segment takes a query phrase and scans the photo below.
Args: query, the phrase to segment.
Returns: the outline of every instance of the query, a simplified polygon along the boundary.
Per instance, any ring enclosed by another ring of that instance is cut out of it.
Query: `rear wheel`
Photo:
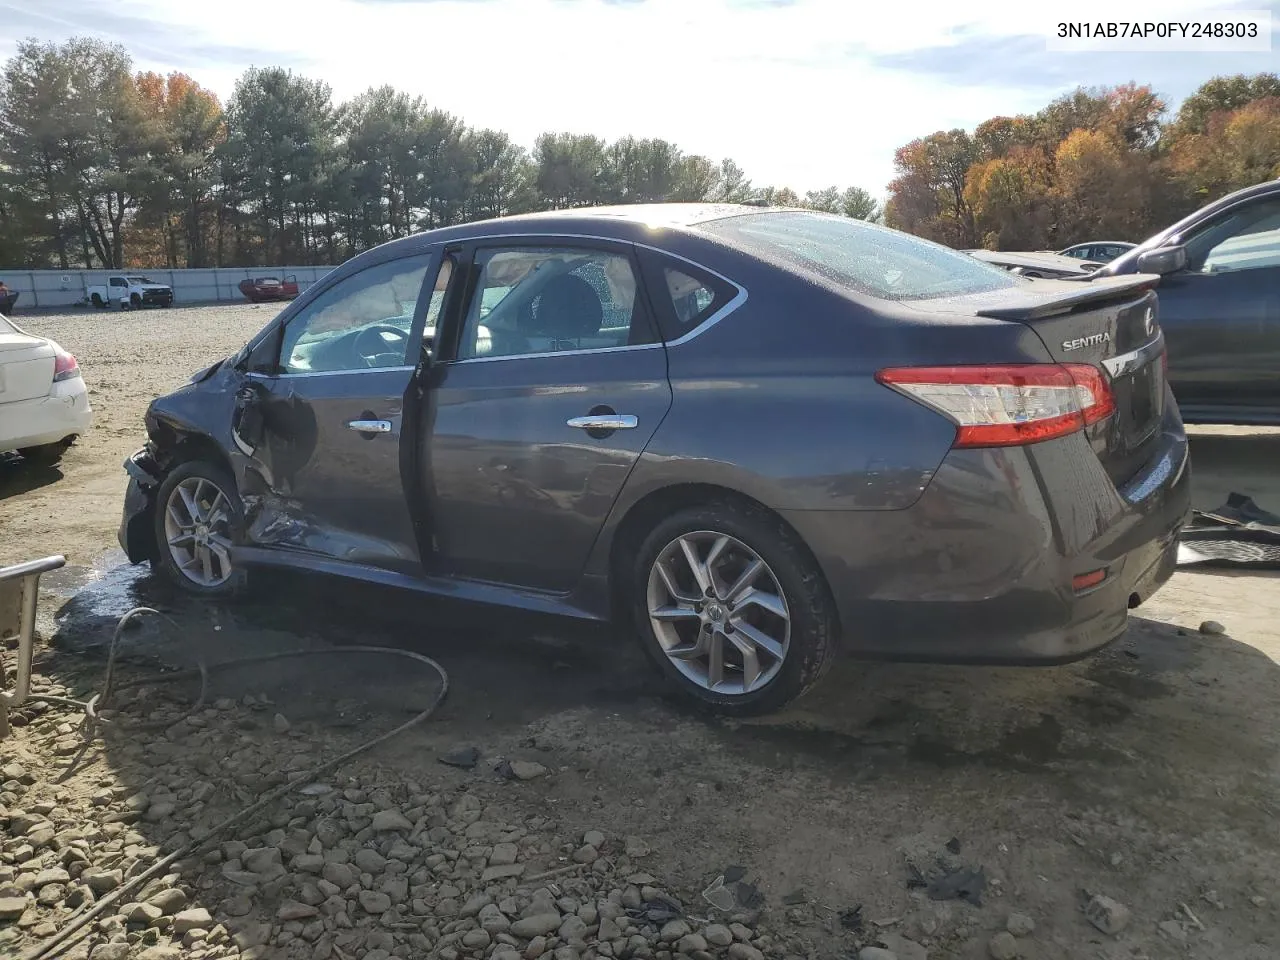
[[[835,654],[838,622],[826,583],[804,545],[777,518],[761,510],[719,503],[684,509],[655,526],[638,551],[632,571],[634,614],[643,647],[659,668],[684,694],[722,714],[749,715],[774,711],[804,693],[824,674]]]
[[[175,468],[163,481],[156,498],[155,531],[159,564],[167,576],[185,590],[202,596],[227,596],[241,589],[245,580],[243,572],[232,563],[230,552],[243,524],[243,510],[232,477],[218,465],[204,461],[190,461]]]
[[[106,304],[102,297],[96,292],[91,295],[91,301],[93,306],[98,309],[105,308]]]

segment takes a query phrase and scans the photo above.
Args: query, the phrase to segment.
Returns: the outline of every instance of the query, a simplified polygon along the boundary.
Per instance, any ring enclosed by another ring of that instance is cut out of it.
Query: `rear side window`
[[[927,240],[854,219],[808,212],[776,212],[733,217],[703,224],[702,229],[751,254],[780,266],[815,274],[838,285],[883,300],[911,300],[966,295],[1014,287],[1026,282],[975,258]]]
[[[718,312],[736,296],[737,290],[732,284],[692,264],[649,250],[643,250],[641,259],[664,339],[669,342],[678,339],[699,326]]]

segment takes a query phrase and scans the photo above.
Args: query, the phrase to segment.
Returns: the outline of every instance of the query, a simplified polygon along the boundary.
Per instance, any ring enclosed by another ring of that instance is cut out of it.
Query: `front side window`
[[[124,278],[112,278],[109,281],[110,286],[125,287],[128,285]]]
[[[785,268],[798,269],[860,293],[884,300],[912,300],[966,295],[1011,288],[1028,282],[965,254],[920,238],[858,220],[817,213],[788,211],[737,216],[702,224],[700,228],[750,253]]]
[[[428,254],[394,260],[368,268],[337,282],[288,321],[284,333],[280,367],[286,373],[334,372],[405,366],[414,312],[430,258]]]
[[[1186,244],[1188,269],[1194,272],[1220,273],[1280,267],[1280,198],[1258,203],[1233,211],[1191,238]]]
[[[528,247],[524,248],[488,248],[477,251],[475,265],[479,275],[467,306],[458,353],[459,360],[614,348],[652,340],[638,305],[636,276],[628,257],[618,253],[580,248]]]

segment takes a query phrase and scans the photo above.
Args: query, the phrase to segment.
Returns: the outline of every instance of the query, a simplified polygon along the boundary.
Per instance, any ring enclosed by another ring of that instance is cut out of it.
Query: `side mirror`
[[[1185,247],[1178,245],[1155,248],[1140,254],[1135,265],[1137,272],[1163,275],[1176,272],[1185,268],[1187,263],[1187,257]]]

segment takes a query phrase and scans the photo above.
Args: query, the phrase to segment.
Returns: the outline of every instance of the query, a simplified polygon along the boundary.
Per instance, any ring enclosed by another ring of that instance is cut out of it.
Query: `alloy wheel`
[[[781,670],[789,648],[791,620],[785,595],[777,576],[756,552],[735,537],[713,531],[698,531],[680,535],[659,552],[650,570],[646,598],[651,627],[665,655],[681,674],[704,689],[718,694],[744,695],[765,687]]]
[[[233,572],[230,556],[232,543],[230,528],[232,518],[231,503],[226,493],[214,482],[203,477],[193,476],[184,479],[175,485],[165,506],[164,527],[168,550],[176,568],[191,581],[203,587],[216,587],[226,582]]]

